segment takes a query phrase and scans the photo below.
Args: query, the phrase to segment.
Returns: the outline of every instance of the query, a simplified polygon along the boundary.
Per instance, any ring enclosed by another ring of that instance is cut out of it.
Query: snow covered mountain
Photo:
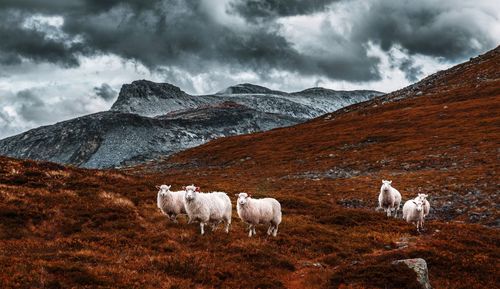
[[[264,87],[248,84],[233,86],[213,95],[193,96],[170,84],[140,80],[123,85],[118,98],[110,110],[89,115],[30,130],[21,134],[0,140],[0,155],[39,160],[45,160],[91,168],[108,168],[135,164],[162,157],[199,145],[220,137],[258,132],[293,125],[327,112],[335,110],[347,105],[367,100],[382,93],[374,91],[359,91],[343,92],[317,88],[291,93],[273,91]]]
[[[178,87],[165,83],[156,83],[144,80],[139,80],[123,85],[117,100],[110,110],[134,113],[146,116],[156,116],[165,114],[169,112],[184,109],[194,108],[202,105],[220,103],[227,101],[235,102],[263,112],[282,114],[298,118],[313,118],[325,113],[334,111],[348,105],[365,101],[382,94],[381,92],[365,90],[345,91],[336,91],[317,87],[298,92],[290,93],[272,90],[264,87],[246,83],[229,87],[222,91],[212,95],[203,95],[195,96],[187,94]]]

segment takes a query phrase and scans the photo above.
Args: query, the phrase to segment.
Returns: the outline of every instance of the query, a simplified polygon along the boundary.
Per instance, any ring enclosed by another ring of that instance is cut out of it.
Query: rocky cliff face
[[[162,156],[166,156],[207,142],[215,138],[264,131],[279,127],[290,126],[341,107],[369,99],[382,93],[371,91],[342,92],[316,88],[294,93],[275,91],[259,86],[248,84],[236,85],[214,95],[193,96],[186,93],[176,86],[166,83],[156,83],[144,80],[139,80],[123,85],[118,98],[110,110],[34,129],[21,134],[0,140],[0,154],[12,157],[45,160],[91,168],[105,168],[136,164]]]
[[[321,88],[314,88],[298,92],[290,93],[272,90],[264,87],[251,84],[241,84],[229,87],[222,91],[212,95],[203,95],[195,96],[187,94],[177,87],[166,83],[156,83],[144,80],[139,80],[123,86],[117,100],[110,110],[116,111],[134,113],[146,116],[154,116],[163,115],[173,111],[191,109],[201,105],[214,104],[230,101],[244,105],[259,111],[286,115],[298,118],[312,118],[338,109],[348,105],[368,100],[383,93],[375,91],[360,90],[356,91],[337,91]]]
[[[135,114],[112,111],[101,112],[38,128],[0,141],[0,151],[7,155],[40,160],[46,160],[91,168],[108,168],[138,163],[162,156],[166,156],[185,149],[202,144],[212,139],[229,135],[246,134],[299,123],[301,119],[261,112],[233,103],[224,103],[216,106],[208,106],[183,112],[172,113],[161,117],[151,118]]]

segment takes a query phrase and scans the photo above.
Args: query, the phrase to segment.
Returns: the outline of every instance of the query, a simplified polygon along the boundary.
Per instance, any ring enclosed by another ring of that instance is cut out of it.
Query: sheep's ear
[[[158,189],[160,189],[160,186],[158,185],[154,186]]]
[[[183,185],[182,190],[186,190],[186,186],[184,186]]]
[[[253,196],[250,194],[249,193],[247,197],[250,198]]]
[[[200,192],[200,187],[196,187],[196,192]]]
[[[387,181],[390,183],[388,184],[392,184],[392,180]]]
[[[234,195],[237,197],[239,197],[239,194],[237,193]]]

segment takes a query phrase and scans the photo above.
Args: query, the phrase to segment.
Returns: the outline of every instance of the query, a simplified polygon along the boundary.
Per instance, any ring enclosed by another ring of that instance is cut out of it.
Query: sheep
[[[241,220],[249,225],[249,232],[248,236],[251,237],[256,234],[255,226],[258,224],[270,224],[266,234],[277,237],[278,227],[281,222],[282,218],[281,205],[276,199],[272,198],[254,199],[248,193],[240,193],[235,195],[238,197],[237,204],[237,213]]]
[[[200,225],[201,235],[205,234],[204,226],[207,224],[212,224],[212,231],[214,231],[219,223],[224,222],[225,224],[225,232],[229,234],[229,228],[231,224],[232,206],[230,198],[223,192],[201,193],[199,187],[192,185],[185,187],[184,204],[189,219],[188,223],[199,221]]]
[[[418,232],[420,232],[420,229],[423,229],[424,215],[424,201],[418,197],[417,198],[406,201],[403,207],[403,219],[407,221],[405,222],[411,223],[409,222],[416,223],[417,231]]]
[[[167,185],[162,185],[160,186],[156,186],[159,190],[157,196],[157,205],[161,212],[167,216],[173,223],[178,223],[177,216],[181,214],[186,214],[186,211],[184,207],[184,197],[185,191],[170,191],[171,186]]]
[[[419,193],[417,197],[414,199],[420,199],[423,203],[424,219],[422,223],[422,227],[424,225],[425,219],[428,215],[430,211],[430,204],[428,200],[427,199],[428,195],[426,194],[421,194]]]
[[[379,195],[378,199],[379,203],[379,207],[385,210],[388,218],[393,210],[395,211],[394,217],[396,218],[400,206],[401,200],[401,196],[400,192],[391,186],[392,181],[382,180],[382,184]]]

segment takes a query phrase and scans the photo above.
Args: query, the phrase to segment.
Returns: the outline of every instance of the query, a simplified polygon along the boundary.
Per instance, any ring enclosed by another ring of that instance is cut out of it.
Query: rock
[[[310,262],[306,261],[301,263],[305,267],[311,267],[322,268],[320,269],[324,268],[324,265],[318,262]]]
[[[391,263],[394,264],[398,264],[402,263],[406,265],[415,271],[417,275],[417,280],[421,285],[423,289],[430,289],[432,288],[428,277],[428,271],[427,264],[425,260],[421,258],[417,258],[413,259],[408,259],[398,260]]]

